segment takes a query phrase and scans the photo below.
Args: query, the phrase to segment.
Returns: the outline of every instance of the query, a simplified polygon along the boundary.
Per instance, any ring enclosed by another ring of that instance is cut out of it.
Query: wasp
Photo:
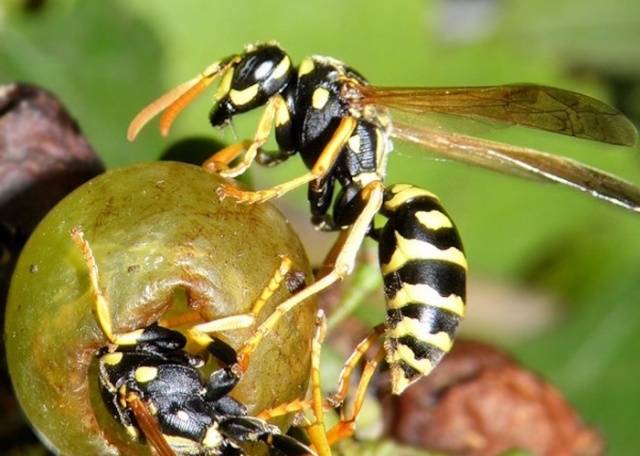
[[[290,456],[315,455],[315,451],[299,441],[281,433],[278,427],[269,424],[261,418],[249,416],[246,407],[229,395],[238,383],[244,369],[236,351],[221,339],[208,333],[240,328],[245,325],[234,316],[208,322],[191,327],[186,335],[156,322],[146,327],[124,334],[114,334],[106,298],[99,286],[98,268],[92,250],[80,227],[75,227],[71,234],[87,265],[97,322],[110,344],[97,350],[100,389],[104,402],[114,418],[119,421],[133,440],[147,442],[160,456],[187,455],[208,455],[239,456],[245,454],[240,445],[246,442],[262,442],[277,453]],[[285,274],[290,263],[285,259],[256,303],[259,308],[285,279]],[[264,412],[269,418],[308,407],[307,402],[294,400],[293,405],[283,405]],[[207,356],[212,358],[223,367],[214,370],[205,380],[200,372],[207,362]],[[193,350],[208,355],[191,354]],[[317,358],[312,365],[318,366]],[[191,351],[186,350],[189,342]]]
[[[308,183],[308,197],[314,227],[341,232],[318,280],[280,305],[283,312],[349,274],[354,266],[358,249],[367,235],[377,240],[387,305],[384,349],[391,372],[392,390],[395,395],[429,372],[450,349],[455,331],[464,314],[467,263],[457,229],[436,196],[424,189],[404,184],[384,185],[386,165],[393,138],[415,144],[440,156],[523,177],[563,184],[632,211],[640,213],[640,189],[634,185],[573,160],[522,147],[495,142],[448,130],[443,125],[402,121],[402,115],[425,119],[434,114],[523,126],[615,145],[633,146],[637,141],[637,130],[619,111],[591,97],[562,89],[530,84],[448,88],[403,88],[371,86],[361,74],[341,61],[325,56],[308,56],[295,68],[290,58],[275,42],[247,46],[244,51],[213,63],[196,77],[176,87],[143,109],[130,124],[128,136],[131,141],[148,121],[161,112],[160,131],[165,136],[181,110],[215,80],[220,79],[209,118],[212,126],[223,127],[236,115],[265,106],[253,139],[226,147],[204,162],[204,169],[232,178],[244,172],[254,162],[273,167],[298,152],[309,171],[298,177],[266,190],[243,191],[229,183],[218,190],[219,195],[249,204],[267,201]],[[262,150],[274,127],[278,149],[275,153]],[[256,344],[274,325],[267,319],[253,337]],[[378,213],[389,219],[383,227],[374,226],[373,220]],[[370,344],[368,339],[358,349],[363,350]],[[340,193],[334,198],[336,184]]]

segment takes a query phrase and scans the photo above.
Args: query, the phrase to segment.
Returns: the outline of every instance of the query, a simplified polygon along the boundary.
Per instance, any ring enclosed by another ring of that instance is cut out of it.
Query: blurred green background
[[[529,81],[576,90],[615,103],[637,122],[640,118],[640,3],[636,0],[443,0],[211,1],[198,0],[40,1],[4,0],[0,2],[0,82],[19,80],[41,85],[60,96],[109,167],[157,159],[171,142],[190,136],[214,137],[226,143],[236,140],[232,131],[212,131],[206,118],[212,95],[203,96],[178,119],[168,140],[160,138],[152,124],[133,145],[124,139],[128,122],[141,107],[166,90],[187,79],[218,58],[239,51],[247,43],[275,38],[297,62],[308,53],[325,54],[346,61],[378,85],[478,85]],[[404,154],[406,147],[398,143],[389,165],[388,182],[409,182],[424,186],[439,194],[462,233],[471,266],[470,316],[463,329],[469,335],[507,347],[525,364],[551,380],[592,424],[605,434],[611,455],[640,455],[640,437],[637,433],[640,403],[640,221],[639,217],[567,189],[523,181],[467,166]],[[518,128],[509,128],[487,133],[490,137],[567,155],[640,183],[640,152]],[[274,171],[252,167],[252,178],[262,187],[301,173],[303,164],[296,157]],[[258,115],[252,112],[233,123],[240,138],[252,136]],[[306,209],[305,189],[284,197],[283,205],[301,213]]]

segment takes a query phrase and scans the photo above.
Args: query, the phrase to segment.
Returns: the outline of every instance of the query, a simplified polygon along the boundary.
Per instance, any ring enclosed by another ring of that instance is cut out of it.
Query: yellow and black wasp
[[[112,331],[112,320],[106,298],[99,285],[98,268],[93,252],[80,227],[72,229],[72,238],[82,253],[88,269],[95,317],[109,344],[97,350],[99,384],[105,405],[112,415],[124,428],[132,440],[147,443],[159,456],[190,455],[204,455],[239,456],[246,454],[240,445],[248,442],[263,443],[275,454],[291,456],[316,455],[315,451],[299,441],[281,433],[279,428],[266,422],[266,418],[313,407],[311,401],[300,400],[264,411],[265,419],[248,415],[246,406],[229,395],[234,389],[246,369],[235,350],[220,338],[208,335],[213,332],[243,328],[247,315],[231,316],[192,326],[185,335],[169,327],[156,323],[127,333],[117,334]],[[290,263],[286,256],[260,297],[254,304],[254,310],[258,310],[281,284],[288,280],[287,274]],[[206,377],[201,374],[209,356],[221,365]],[[319,352],[316,348],[312,357],[313,370],[317,370]],[[321,448],[326,445],[323,432],[322,441],[312,440],[315,446]],[[318,401],[322,401],[318,384],[313,387]],[[296,277],[290,277],[290,282],[287,286],[295,286]],[[322,336],[322,328],[317,331],[316,339]],[[315,409],[321,410],[323,404],[319,402]]]
[[[299,152],[309,172],[267,190],[242,191],[230,184],[220,189],[220,197],[231,197],[242,203],[264,202],[307,183],[313,224],[320,229],[341,231],[335,246],[329,256],[325,273],[314,283],[281,304],[278,311],[282,313],[352,272],[361,242],[367,235],[377,239],[388,310],[384,329],[386,358],[391,370],[393,392],[399,394],[411,383],[429,373],[450,348],[456,328],[464,314],[466,262],[460,239],[452,221],[433,194],[411,185],[384,185],[387,157],[392,149],[392,138],[415,143],[441,156],[524,177],[564,184],[635,212],[640,212],[640,189],[632,184],[572,160],[525,148],[472,137],[435,126],[415,125],[390,116],[391,109],[419,116],[434,113],[514,124],[616,145],[633,146],[637,140],[636,128],[617,110],[591,97],[562,89],[528,84],[458,88],[383,88],[371,86],[358,72],[336,59],[320,56],[306,57],[296,69],[288,56],[275,42],[248,46],[244,51],[211,64],[202,73],[165,94],[140,112],[130,125],[128,136],[131,141],[151,118],[164,111],[159,124],[164,136],[181,110],[207,86],[220,77],[215,104],[209,117],[213,126],[224,127],[236,115],[265,105],[253,140],[231,145],[212,156],[203,167],[231,178],[244,172],[254,160],[264,165],[275,165]],[[279,150],[273,154],[262,150],[274,125]],[[269,319],[262,324],[252,341],[256,344],[274,325]],[[373,226],[373,219],[378,212],[389,219],[382,229]],[[363,342],[348,366],[370,345],[370,338]],[[333,198],[335,185],[340,185],[340,194]]]

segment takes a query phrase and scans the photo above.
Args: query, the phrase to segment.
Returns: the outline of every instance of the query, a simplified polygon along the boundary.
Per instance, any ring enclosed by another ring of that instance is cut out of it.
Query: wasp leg
[[[256,156],[255,161],[262,166],[269,167],[273,167],[278,165],[285,161],[292,155],[291,151],[282,150],[280,149],[276,151],[266,151],[259,149]]]
[[[91,292],[93,296],[93,309],[97,322],[106,338],[113,344],[120,345],[130,345],[139,339],[145,329],[142,329],[119,335],[114,334],[112,320],[109,308],[109,303],[99,285],[99,273],[95,257],[89,244],[84,237],[84,233],[80,226],[75,226],[71,231],[71,237],[81,251],[88,269],[89,275]]]
[[[293,264],[291,259],[283,255],[280,264],[273,274],[268,283],[263,289],[260,295],[254,303],[251,310],[248,314],[243,314],[226,317],[195,325],[187,331],[190,347],[187,347],[201,350],[207,347],[211,343],[212,339],[209,334],[232,330],[248,328],[255,325],[258,316],[266,303],[281,286],[285,282]]]
[[[276,269],[270,281],[264,289],[258,299],[254,303],[250,314],[256,319],[265,304],[282,285],[291,271],[293,264],[292,260],[286,256],[282,254],[280,266]]]
[[[308,298],[318,293],[337,281],[342,279],[352,271],[355,264],[357,252],[367,233],[374,217],[381,207],[384,190],[383,184],[378,181],[373,181],[363,191],[363,200],[365,204],[362,211],[356,220],[345,233],[337,240],[340,244],[333,269],[313,284],[306,287],[276,307],[274,311],[257,329],[254,335],[247,340],[239,352],[239,360],[241,367],[248,365],[250,355],[263,338],[272,330],[283,315]]]
[[[158,325],[163,327],[170,328],[176,328],[182,326],[190,325],[194,325],[202,322],[203,320],[201,314],[197,311],[193,309],[180,314],[168,317],[164,317],[158,320]]]
[[[245,172],[251,165],[255,159],[261,147],[267,142],[272,127],[276,118],[282,115],[282,110],[286,113],[288,108],[282,96],[278,94],[270,98],[259,121],[253,141],[245,141],[227,147],[218,152],[204,163],[204,168],[209,172],[218,173],[225,177],[235,177]],[[243,150],[247,150],[245,154],[238,164],[232,167],[228,167],[228,164],[239,155]]]
[[[317,314],[316,331],[312,341],[311,352],[311,371],[310,375],[311,381],[311,399],[298,399],[261,412],[257,417],[263,420],[267,420],[279,416],[311,409],[314,416],[313,420],[306,425],[308,436],[314,448],[319,456],[331,456],[330,447],[324,426],[324,408],[328,406],[322,395],[320,376],[320,360],[321,348],[326,332],[326,319],[321,309]]]
[[[214,321],[198,325],[191,330],[209,333],[232,329],[238,329],[248,327],[255,323],[255,320],[266,303],[282,284],[291,270],[293,264],[291,259],[283,255],[279,266],[274,273],[269,283],[264,288],[257,300],[254,303],[250,314],[233,316],[214,320]],[[174,317],[160,320],[161,325],[167,327],[175,327],[191,323],[196,323],[203,320],[200,313],[194,310]]]
[[[354,131],[358,121],[352,117],[344,117],[335,132],[321,153],[318,159],[311,170],[303,175],[269,189],[257,191],[243,191],[231,185],[222,185],[217,190],[218,194],[221,198],[228,197],[235,199],[240,203],[246,203],[251,204],[264,202],[282,195],[300,186],[325,176],[332,168],[335,162]]]
[[[217,333],[248,328],[255,324],[255,320],[252,315],[246,314],[240,314],[221,318],[196,325],[188,329],[186,333],[188,342],[186,349],[191,352],[197,352],[202,351],[208,347],[214,340],[209,334]]]
[[[278,428],[256,418],[248,416],[235,416],[220,419],[220,430],[222,434],[229,437],[237,442],[263,442],[271,448],[275,449],[287,456],[292,456],[317,455],[314,451],[305,445],[291,437],[281,434]]]
[[[325,404],[323,399],[321,387],[320,368],[320,359],[322,343],[326,334],[326,319],[323,312],[320,310],[317,316],[317,324],[316,333],[312,342],[311,359],[311,387],[312,409],[314,417],[314,421],[308,426],[307,431],[311,442],[313,446],[317,451],[319,456],[331,456],[330,446],[324,424],[324,408]]]
[[[249,149],[249,147],[253,144],[252,141],[247,140],[226,147],[218,151],[204,162],[202,166],[207,172],[214,174],[218,173],[229,168],[229,164],[239,156],[243,152]]]
[[[355,368],[364,355],[379,338],[384,331],[384,324],[380,324],[375,327],[373,332],[359,343],[345,363],[339,377],[338,390],[331,399],[332,404],[336,406],[342,404],[348,394],[351,377]]]
[[[355,429],[355,422],[361,410],[365,399],[368,386],[375,370],[379,364],[385,357],[385,353],[383,349],[379,349],[373,358],[366,361],[354,397],[351,413],[347,416],[344,406],[340,409],[340,420],[327,434],[328,441],[332,444],[342,439],[352,436]],[[384,325],[378,325],[371,334],[358,344],[352,355],[347,360],[340,375],[338,391],[330,401],[334,406],[342,405],[348,394],[351,377],[355,368],[362,358],[384,331]]]
[[[141,130],[150,120],[161,112],[165,111],[160,122],[160,129],[163,136],[167,135],[173,122],[177,116],[191,101],[224,72],[228,69],[229,66],[236,62],[238,57],[234,57],[220,61],[215,62],[210,65],[197,76],[181,84],[158,98],[147,106],[137,114],[128,127],[127,137],[129,141],[133,141]]]

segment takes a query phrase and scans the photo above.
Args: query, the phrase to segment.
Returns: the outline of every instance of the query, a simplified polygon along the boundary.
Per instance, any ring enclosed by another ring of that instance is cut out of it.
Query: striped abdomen
[[[384,279],[384,285],[387,304],[387,316],[385,326],[385,342],[386,358],[391,370],[393,394],[399,394],[413,382],[428,374],[451,348],[455,331],[464,314],[467,265],[460,238],[455,227],[435,196],[425,190],[409,185],[393,185],[385,190],[384,202],[381,213],[389,219],[379,235],[379,260]]]

